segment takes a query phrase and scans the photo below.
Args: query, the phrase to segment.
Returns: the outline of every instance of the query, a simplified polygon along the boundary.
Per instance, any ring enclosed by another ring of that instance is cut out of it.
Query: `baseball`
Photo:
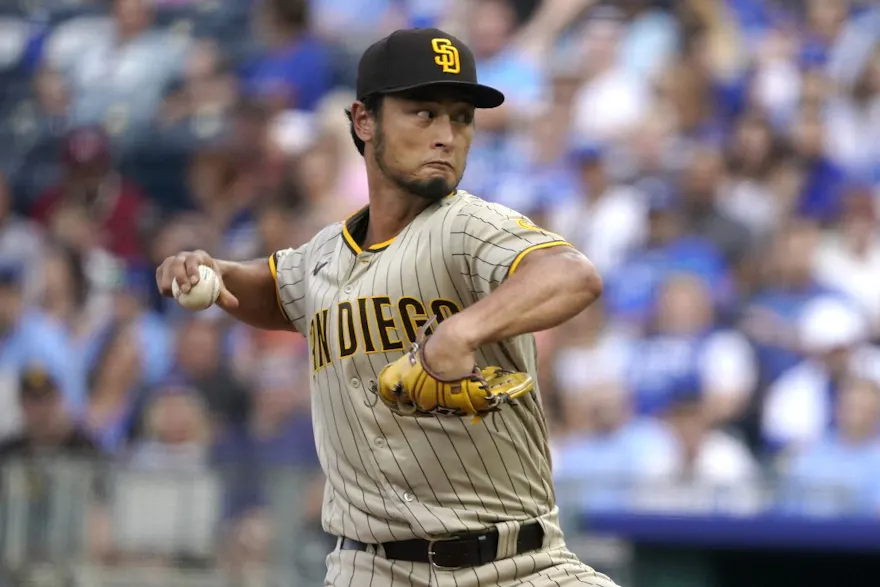
[[[219,295],[221,287],[221,283],[219,278],[212,268],[205,265],[199,265],[199,274],[200,278],[198,283],[192,286],[189,292],[183,293],[180,289],[176,279],[172,283],[172,292],[174,297],[181,306],[187,309],[195,311],[205,310],[212,305],[217,299]]]

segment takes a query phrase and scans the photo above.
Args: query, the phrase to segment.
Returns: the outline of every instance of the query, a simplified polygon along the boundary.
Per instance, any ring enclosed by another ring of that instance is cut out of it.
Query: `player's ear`
[[[361,141],[368,142],[374,137],[376,119],[371,114],[364,103],[356,100],[352,105],[350,110],[350,114],[354,132]]]

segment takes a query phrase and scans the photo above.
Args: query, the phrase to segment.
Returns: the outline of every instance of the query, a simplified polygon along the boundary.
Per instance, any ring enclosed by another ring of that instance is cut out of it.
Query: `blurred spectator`
[[[131,145],[141,133],[149,129],[158,110],[168,85],[178,76],[188,44],[185,38],[153,27],[155,14],[149,0],[113,0],[113,31],[106,35],[93,36],[77,58],[69,74],[72,97],[71,117],[76,125],[103,124],[113,138],[127,139],[122,145]]]
[[[710,293],[705,283],[696,276],[676,275],[664,282],[658,300],[652,328],[644,338],[636,342],[631,350],[628,368],[637,414],[654,415],[666,411],[684,380],[697,387],[692,390],[704,404],[702,415],[711,425],[729,422],[742,414],[756,385],[757,371],[751,348],[745,338],[738,332],[717,326]]]
[[[740,328],[751,340],[755,346],[759,363],[762,388],[771,383],[786,370],[794,366],[802,358],[797,335],[797,324],[803,307],[820,295],[832,293],[829,289],[818,284],[811,276],[819,234],[814,222],[794,221],[780,227],[769,248],[769,255],[760,261],[758,290],[745,306]]]
[[[0,382],[0,401],[4,407],[0,411],[0,438],[15,431],[19,425],[20,412],[17,404],[18,390],[18,373],[25,365],[36,362],[43,364],[55,381],[59,382],[66,409],[76,418],[82,413],[86,402],[85,381],[78,354],[61,326],[39,309],[29,304],[24,298],[23,268],[18,264],[0,261]]]
[[[139,469],[163,471],[171,470],[186,471],[205,470],[209,463],[211,432],[207,410],[197,390],[166,384],[153,392],[144,412],[144,438],[134,444],[129,460],[132,466]]]
[[[100,455],[100,450],[83,429],[78,426],[66,408],[61,387],[49,369],[38,363],[30,363],[22,366],[18,384],[20,405],[23,418],[23,426],[20,432],[0,442],[0,463],[15,458],[29,457],[43,455],[76,457],[91,459]]]
[[[227,117],[234,107],[237,96],[236,80],[217,43],[206,39],[195,42],[187,57],[183,70],[181,79],[176,80],[175,88],[167,95],[157,119],[165,127],[171,127],[187,131],[192,141],[184,146],[199,145],[198,141],[208,141],[215,138],[226,129]]]
[[[627,19],[627,24],[620,43],[619,58],[622,68],[637,78],[651,80],[672,61],[678,48],[679,27],[672,15],[658,6],[656,2],[649,0],[626,0],[617,4]]]
[[[803,58],[814,60],[823,64],[827,59],[829,51],[833,47],[846,24],[850,2],[837,0],[808,0],[805,2],[806,8],[806,19],[807,29],[802,50]]]
[[[512,42],[519,25],[516,13],[510,0],[478,0],[467,3],[467,38],[480,72],[480,82],[489,84],[505,93],[505,102],[500,108],[478,111],[474,122],[481,132],[475,134],[461,188],[508,205],[512,204],[506,186],[517,183],[523,178],[521,164],[527,157],[523,130],[537,113],[546,83],[541,69]],[[524,213],[530,211],[527,204]]]
[[[807,358],[782,374],[768,390],[762,423],[763,438],[771,449],[796,448],[819,438],[835,424],[831,408],[843,382],[849,376],[876,377],[880,358],[875,349],[865,346],[867,338],[867,323],[862,313],[850,302],[834,297],[824,296],[811,301],[803,310],[798,320],[798,345]]]
[[[89,425],[108,452],[120,450],[130,436],[146,390],[156,385],[167,376],[171,369],[173,342],[167,325],[148,306],[146,293],[152,284],[152,272],[136,267],[123,267],[118,271],[111,300],[111,312],[84,343],[83,362],[89,374],[90,392]]]
[[[25,281],[24,295],[27,299],[38,295],[41,285],[40,265],[39,261],[44,251],[44,241],[42,232],[31,219],[22,217],[14,211],[12,194],[6,176],[0,171],[0,258],[8,260],[21,266],[26,273],[24,277]]]
[[[829,159],[825,151],[825,130],[822,124],[820,107],[806,105],[801,107],[792,125],[791,136],[799,166],[804,174],[804,184],[797,203],[796,212],[800,215],[824,223],[833,221],[840,213],[841,194],[844,184],[844,176],[840,168]]]
[[[639,187],[645,191],[648,213],[647,229],[643,246],[635,251],[619,266],[615,267],[606,273],[604,297],[607,309],[615,321],[625,326],[640,329],[645,329],[652,313],[660,285],[671,275],[677,272],[691,273],[700,277],[707,283],[714,303],[724,306],[732,300],[733,284],[730,272],[719,250],[709,241],[698,236],[685,234],[684,215],[680,212],[678,199],[668,184],[658,180],[651,179],[640,182]]]
[[[692,233],[713,243],[723,255],[728,265],[734,268],[738,268],[750,250],[751,244],[750,234],[744,225],[733,219],[718,205],[719,191],[724,179],[724,166],[720,152],[705,145],[694,153],[682,180],[683,209],[685,225],[689,227]]]
[[[647,108],[649,96],[645,79],[638,76],[635,71],[622,65],[620,58],[621,44],[625,29],[624,15],[615,8],[601,6],[593,12],[584,24],[579,36],[581,45],[575,49],[582,68],[583,84],[575,99],[575,109],[573,115],[573,126],[578,135],[587,139],[606,142],[621,139],[633,131]]]
[[[219,323],[208,318],[193,317],[180,323],[177,332],[176,350],[174,360],[173,375],[190,387],[197,389],[208,407],[212,418],[222,425],[227,423],[240,424],[248,419],[250,399],[247,390],[232,372],[229,363],[223,359],[223,332]]]
[[[9,179],[14,188],[16,203],[29,205],[37,195],[60,179],[57,142],[67,129],[69,102],[68,91],[61,73],[50,65],[44,65],[36,71],[26,93],[17,100],[0,100],[0,112],[5,113],[6,120],[0,129],[0,169],[4,169],[3,160],[7,162],[5,167],[10,175]],[[8,107],[12,111],[4,112]]]
[[[855,83],[847,93],[841,93],[831,98],[826,115],[827,131],[827,150],[830,158],[851,174],[869,175],[880,166],[880,44],[877,44]]]
[[[842,205],[842,214],[835,227],[824,236],[815,259],[814,271],[817,281],[831,288],[846,294],[859,304],[870,321],[871,338],[880,336],[880,296],[877,291],[880,284],[880,224],[878,220],[878,202],[872,195],[868,186],[854,186],[846,192]]]
[[[4,517],[0,524],[5,531],[11,530],[9,505],[13,503],[18,507],[14,515],[23,526],[23,542],[18,547],[25,548],[30,561],[53,563],[59,555],[72,556],[100,557],[107,552],[108,540],[106,511],[103,507],[106,491],[103,485],[103,455],[96,444],[68,411],[58,380],[43,363],[33,362],[22,366],[18,376],[18,402],[22,416],[22,428],[13,435],[0,439],[0,466],[3,470],[4,482],[0,488],[0,497],[16,485],[13,479],[20,479],[28,489],[24,500],[2,500]],[[58,519],[64,519],[66,523],[58,524]],[[16,535],[11,531],[6,537]]]
[[[654,459],[650,446],[659,438],[663,438],[659,423],[651,419],[633,418],[631,399],[625,389],[616,383],[609,381],[592,387],[589,395],[572,396],[573,401],[565,403],[565,417],[570,423],[565,434],[557,437],[554,443],[554,475],[563,494],[572,493],[571,499],[588,511],[605,510],[624,510],[632,505],[629,501],[629,490],[633,485],[658,479],[660,462]]]
[[[639,486],[633,496],[632,508],[639,509],[682,512],[715,512],[719,511],[754,512],[761,508],[758,465],[744,443],[734,436],[712,427],[713,417],[702,398],[698,380],[684,378],[677,383],[669,403],[661,415],[662,433],[654,436],[643,450],[647,453],[642,462],[650,462],[652,481]]]
[[[266,0],[258,4],[258,25],[266,46],[266,52],[257,62],[250,66],[244,78],[245,92],[250,97],[261,99],[275,113],[285,110],[299,110],[314,111],[322,97],[331,90],[333,73],[330,53],[309,29],[309,2],[305,0]]]
[[[551,230],[560,234],[590,257],[600,271],[604,272],[622,263],[641,243],[645,231],[646,213],[643,194],[630,186],[615,185],[610,177],[606,162],[607,152],[601,146],[588,144],[575,147],[572,156],[576,163],[579,174],[580,193],[578,198],[561,204],[552,211],[549,223]]]
[[[339,149],[352,148],[350,144],[342,145],[336,136],[328,132],[318,135],[310,147],[297,158],[297,173],[292,183],[295,190],[298,185],[304,201],[295,203],[304,205],[300,214],[308,217],[306,227],[311,235],[322,227],[347,218],[355,209],[356,204],[343,190],[342,155]],[[293,195],[292,189],[287,191],[286,197]]]
[[[256,257],[255,209],[268,195],[275,192],[285,170],[283,161],[274,147],[269,132],[270,117],[266,109],[258,103],[245,101],[237,105],[231,129],[217,145],[199,152],[191,161],[189,172],[189,189],[195,203],[221,240],[222,257],[241,260]]]
[[[64,213],[68,208],[79,208],[87,215],[97,231],[93,238],[93,244],[129,262],[138,262],[144,259],[143,234],[150,219],[148,204],[140,188],[119,173],[112,164],[108,137],[100,127],[83,127],[72,130],[65,139],[63,156],[65,168],[65,176],[61,183],[40,195],[31,212],[35,218],[47,226],[52,225],[56,215]]]
[[[99,314],[89,311],[89,300],[92,294],[81,257],[72,249],[59,245],[54,245],[47,248],[40,267],[43,272],[41,279],[43,286],[40,298],[40,307],[52,319],[65,327],[73,343],[78,346],[106,316],[106,306]],[[106,303],[108,299],[102,299],[101,303]]]
[[[880,514],[880,389],[875,382],[866,379],[850,378],[843,383],[835,400],[835,412],[836,430],[825,432],[822,436],[795,453],[784,469],[785,481],[782,506],[787,513],[826,516],[868,515],[873,517]]]
[[[783,201],[780,194],[774,193],[770,179],[782,159],[782,149],[768,121],[759,113],[745,114],[738,122],[727,155],[727,183],[721,186],[719,205],[719,210],[733,220],[737,221],[750,229],[750,241],[766,239],[790,210],[790,203]]]

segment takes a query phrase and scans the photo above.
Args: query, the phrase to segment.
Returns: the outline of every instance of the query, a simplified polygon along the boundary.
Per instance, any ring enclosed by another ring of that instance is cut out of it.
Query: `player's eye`
[[[422,109],[417,112],[417,116],[424,119],[429,120],[434,118],[434,114],[431,110]]]
[[[455,120],[460,123],[468,125],[474,120],[474,116],[473,112],[463,112],[455,116]]]

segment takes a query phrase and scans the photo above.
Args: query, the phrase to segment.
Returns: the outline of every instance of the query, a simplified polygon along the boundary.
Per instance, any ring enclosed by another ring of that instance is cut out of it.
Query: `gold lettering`
[[[397,328],[392,311],[390,317],[386,317],[384,308],[392,306],[389,296],[381,296],[372,298],[375,314],[375,318],[378,325],[378,330],[383,352],[395,351],[403,349],[403,344],[398,335],[392,338],[392,333],[397,332]]]
[[[338,357],[343,358],[351,356],[357,351],[358,341],[354,321],[354,311],[350,301],[344,301],[339,304],[337,313],[338,337],[338,341],[340,353]]]
[[[427,317],[424,306],[420,300],[410,297],[402,297],[398,303],[398,309],[408,341],[411,343],[415,342],[418,329],[422,327],[427,321]]]

